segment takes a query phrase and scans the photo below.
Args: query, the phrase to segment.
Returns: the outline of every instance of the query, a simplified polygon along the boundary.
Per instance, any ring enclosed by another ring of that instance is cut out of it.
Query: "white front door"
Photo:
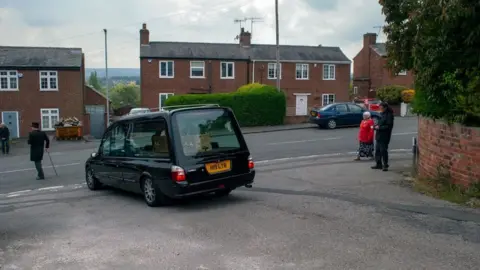
[[[307,113],[308,105],[307,107],[308,101],[308,95],[296,95],[296,115],[298,116],[302,116],[307,115]]]

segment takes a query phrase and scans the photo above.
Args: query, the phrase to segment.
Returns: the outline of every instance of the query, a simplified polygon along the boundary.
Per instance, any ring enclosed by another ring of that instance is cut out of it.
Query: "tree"
[[[140,87],[134,83],[124,84],[120,83],[117,84],[109,91],[110,99],[112,102],[112,107],[115,109],[127,105],[135,106],[139,106],[140,100]]]
[[[97,76],[97,72],[96,71],[92,71],[94,72],[91,72],[88,83],[90,85],[97,90],[102,92],[106,92],[103,89],[102,85],[101,85],[99,80]]]
[[[386,17],[387,26],[383,29],[387,37],[386,46],[389,58],[389,65],[395,73],[403,69],[412,70],[415,74],[415,88],[416,92],[412,108],[419,114],[436,119],[443,118],[449,121],[458,121],[468,125],[480,125],[480,71],[479,58],[480,38],[480,2],[476,0],[381,0],[382,10]]]

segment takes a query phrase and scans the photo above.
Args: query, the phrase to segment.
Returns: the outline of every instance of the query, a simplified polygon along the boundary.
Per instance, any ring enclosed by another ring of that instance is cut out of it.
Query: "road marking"
[[[414,135],[419,133],[417,132],[405,132],[403,133],[393,133],[392,136],[395,135],[395,136],[404,135]]]
[[[37,169],[33,168],[26,168],[24,169],[19,169],[15,170],[5,171],[0,172],[0,174],[4,174],[20,172],[35,170]],[[68,163],[70,164],[65,164],[55,165],[55,168],[61,167],[74,166],[82,164],[83,163]],[[52,168],[52,166],[45,166],[42,168]]]
[[[297,160],[312,159],[330,157],[335,157],[340,156],[357,154],[356,150],[355,152],[337,153],[321,154],[304,156],[290,157],[276,159],[255,161],[255,164],[259,164],[274,163],[285,161],[292,161]],[[391,149],[393,150],[389,150],[389,152],[408,152],[413,151],[410,149]]]
[[[36,189],[39,191],[49,190],[53,190],[57,189],[64,188],[64,186],[50,186],[52,187],[47,187]]]
[[[24,190],[12,192],[11,192],[6,195],[10,195],[19,194],[26,193],[32,191],[31,189],[27,189],[29,190]]]
[[[272,143],[268,143],[268,145],[274,145],[289,144],[298,143],[313,142],[320,141],[335,140],[343,138],[344,137],[333,137],[329,138],[315,139],[307,140],[289,141],[280,142]]]
[[[279,142],[269,143],[266,145],[274,145],[291,144],[300,143],[315,142],[320,141],[337,140],[345,138],[343,137],[331,137],[329,138],[312,139],[306,140],[288,141]],[[414,135],[418,133],[416,132],[405,132],[403,133],[393,133],[392,136],[410,135]]]

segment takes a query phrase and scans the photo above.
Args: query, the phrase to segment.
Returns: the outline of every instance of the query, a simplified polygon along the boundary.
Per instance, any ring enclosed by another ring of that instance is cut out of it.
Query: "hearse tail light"
[[[249,157],[248,160],[248,166],[250,170],[254,169],[255,165],[254,164],[253,158],[251,157]]]
[[[186,181],[186,175],[184,169],[178,166],[172,166],[171,168],[171,172],[172,180],[176,182],[181,182]]]

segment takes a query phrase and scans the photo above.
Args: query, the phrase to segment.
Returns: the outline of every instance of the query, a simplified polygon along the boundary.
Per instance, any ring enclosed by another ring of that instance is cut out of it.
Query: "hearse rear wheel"
[[[146,177],[142,179],[142,189],[145,201],[148,206],[153,207],[171,204],[173,200],[168,197],[161,192],[154,184],[152,179],[150,177]]]

